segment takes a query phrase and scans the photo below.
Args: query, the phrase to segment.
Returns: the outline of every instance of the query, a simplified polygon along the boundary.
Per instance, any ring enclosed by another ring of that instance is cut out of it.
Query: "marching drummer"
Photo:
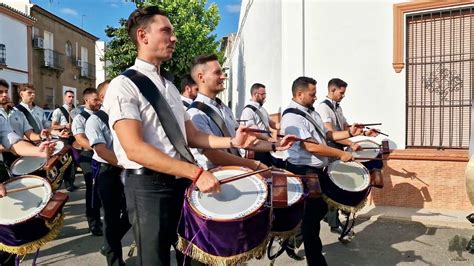
[[[55,109],[52,114],[52,123],[51,128],[54,129],[64,130],[66,133],[70,134],[72,120],[78,114],[79,110],[78,108],[75,108],[74,103],[75,96],[73,90],[66,90],[63,95],[63,99],[64,103],[61,107]],[[75,172],[76,165],[76,161],[74,160],[65,171],[64,175],[64,179],[65,185],[67,190],[71,192],[78,188],[74,185],[76,170]],[[67,144],[72,145],[74,138],[71,134],[69,138],[64,140]],[[73,156],[73,151],[72,149],[68,152]]]
[[[41,143],[38,147],[28,142],[22,140],[22,138],[15,133],[6,119],[2,116],[0,116],[0,142],[3,147],[10,150],[19,155],[26,156],[31,156],[38,157],[47,158],[51,152],[54,148],[55,143],[45,142]],[[0,165],[0,200],[7,195],[6,187],[1,183],[4,182],[9,178],[5,164],[2,162]],[[2,251],[0,251],[0,265],[9,266],[15,265],[15,255]]]
[[[266,98],[266,88],[264,84],[256,83],[251,86],[250,91],[251,98],[243,109],[240,119],[246,121],[246,125],[250,126],[255,125],[259,129],[267,131],[271,129],[278,131],[280,128],[280,124],[270,119],[267,110],[262,106],[265,102]],[[258,160],[267,165],[272,165],[272,158],[269,152],[256,152],[254,159]],[[260,138],[267,140],[272,141],[271,134],[261,134]]]
[[[184,75],[181,81],[180,91],[181,95],[181,99],[185,109],[186,110],[196,98],[198,93],[198,87],[196,83],[189,74],[185,74],[187,75]]]
[[[223,72],[216,55],[203,55],[195,58],[192,63],[191,74],[198,86],[199,90],[198,95],[187,111],[189,114],[194,125],[200,130],[209,134],[217,136],[235,136],[235,128],[239,126],[230,108],[225,105],[216,95],[224,90],[223,82],[226,78],[225,73]],[[237,149],[222,150],[208,149],[193,149],[193,154],[198,161],[200,165],[206,169],[210,169],[217,165],[235,165],[248,167],[253,170],[265,169],[268,167],[259,161],[242,158]],[[286,150],[293,142],[287,142],[288,138],[278,142],[260,141],[249,149],[260,151],[267,151]]]
[[[97,191],[93,185],[93,178],[91,162],[92,162],[93,150],[85,133],[85,125],[88,118],[95,112],[99,110],[101,103],[95,88],[88,88],[83,91],[83,98],[85,103],[84,110],[74,118],[71,127],[73,135],[77,143],[81,146],[79,163],[83,172],[84,180],[86,184],[86,216],[91,234],[98,236],[103,236],[101,221],[100,220],[100,209],[101,205]]]
[[[194,181],[201,192],[217,192],[220,188],[217,179],[209,172],[194,164],[195,160],[190,153],[187,145],[194,147],[225,149],[233,147],[239,148],[248,146],[254,142],[256,138],[244,131],[245,127],[238,129],[235,137],[216,137],[205,134],[195,128],[184,110],[178,91],[173,84],[160,75],[160,65],[165,61],[171,59],[177,40],[172,26],[166,14],[155,5],[134,10],[127,21],[128,34],[138,49],[138,55],[134,65],[126,72],[111,81],[104,103],[104,109],[109,116],[109,123],[114,139],[114,149],[119,165],[125,168],[125,190],[128,213],[133,226],[134,234],[138,249],[137,265],[168,265],[170,261],[170,247],[177,242],[177,226],[182,207],[184,191],[190,181]],[[163,102],[159,105],[153,102],[154,106],[148,101],[134,82],[124,75],[131,73],[142,81],[144,75],[153,83],[151,87],[141,88],[145,91],[153,91],[162,95]],[[176,252],[178,264],[182,264],[184,258],[180,252]],[[165,133],[165,128],[170,130],[170,134]]]
[[[314,110],[313,105],[316,99],[316,80],[309,77],[299,77],[293,82],[292,89],[293,98],[287,109],[283,112],[281,124],[285,134],[293,134],[302,139],[312,139],[319,144],[304,142],[297,143],[288,149],[287,170],[296,174],[317,174],[320,179],[327,178],[327,174],[324,169],[328,164],[328,157],[333,157],[338,158],[343,161],[349,161],[353,160],[353,156],[349,153],[327,146],[326,144],[328,140],[339,140],[362,134],[362,129],[355,124],[347,130],[343,131],[328,131],[324,126],[320,117]],[[302,223],[302,229],[303,241],[305,248],[305,252],[308,265],[327,265],[326,261],[322,253],[322,244],[319,236],[320,228],[320,222],[326,214],[328,207],[324,200],[320,197],[308,197],[305,202],[304,215]],[[310,185],[312,180],[306,180]]]
[[[131,227],[126,210],[126,205],[123,185],[120,179],[120,174],[122,170],[117,164],[117,159],[113,150],[113,139],[108,122],[108,115],[102,110],[97,110],[87,121],[85,127],[85,133],[94,152],[93,159],[98,166],[97,170],[93,172],[104,212],[104,241],[105,245],[100,250],[106,257],[108,265],[125,265],[122,256],[122,249],[121,240]],[[103,101],[110,80],[107,80],[98,85],[97,92],[101,101]]]

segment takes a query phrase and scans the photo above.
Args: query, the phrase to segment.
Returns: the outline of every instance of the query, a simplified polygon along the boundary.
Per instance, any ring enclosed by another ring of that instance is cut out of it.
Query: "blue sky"
[[[38,5],[52,13],[81,28],[98,37],[102,40],[108,41],[104,31],[107,25],[116,27],[120,18],[127,18],[130,13],[135,9],[135,5],[129,1],[121,0],[32,0],[33,3]],[[213,2],[217,3],[221,15],[221,19],[215,32],[219,39],[232,32],[237,32],[239,17],[241,0],[208,0],[208,4]]]

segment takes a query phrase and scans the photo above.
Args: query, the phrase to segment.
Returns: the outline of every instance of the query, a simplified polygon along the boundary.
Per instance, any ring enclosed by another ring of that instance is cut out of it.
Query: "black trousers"
[[[15,259],[16,255],[12,254],[2,251],[0,251],[0,265],[3,266],[14,266],[15,264]]]
[[[65,187],[68,188],[73,186],[75,181],[76,168],[76,164],[74,160],[72,160],[71,164],[66,168],[64,174],[63,179]]]
[[[125,265],[122,256],[122,247],[121,240],[131,227],[128,217],[123,184],[120,179],[121,169],[112,165],[103,163],[98,163],[100,166],[96,179],[96,184],[98,188],[98,192],[101,200],[104,213],[104,238],[106,245],[106,257],[108,265]]]
[[[125,187],[125,193],[129,218],[132,224],[135,239],[138,249],[137,265],[151,266],[170,265],[170,248],[176,244],[177,240],[177,228],[183,204],[185,190],[191,182],[187,179],[177,179],[173,176],[157,173],[156,174],[140,175],[131,174],[126,176]],[[179,266],[183,264],[183,255],[178,251],[176,251],[176,258]]]
[[[315,266],[328,265],[322,253],[322,243],[319,235],[320,233],[320,223],[326,214],[328,209],[328,206],[324,200],[321,198],[306,198],[302,226],[303,241],[305,248],[305,252],[308,265]],[[304,166],[298,166],[287,162],[286,167],[287,170],[293,173],[302,175],[315,173],[319,175],[319,178],[328,178],[326,173],[322,169]]]
[[[269,167],[273,165],[273,162],[272,157],[269,152],[255,152],[255,155],[254,159],[259,161]]]
[[[90,228],[101,225],[100,216],[100,212],[101,204],[97,189],[94,184],[94,180],[91,166],[93,151],[81,151],[80,162],[80,166],[83,172],[84,178],[86,185],[86,215],[88,223]]]

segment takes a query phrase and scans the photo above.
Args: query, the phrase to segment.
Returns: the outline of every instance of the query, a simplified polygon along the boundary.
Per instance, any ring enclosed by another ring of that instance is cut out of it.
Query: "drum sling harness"
[[[130,79],[137,87],[141,93],[152,106],[156,113],[161,123],[165,133],[173,146],[180,155],[183,158],[190,163],[197,164],[195,159],[188,147],[182,132],[170,106],[157,87],[148,77],[137,71],[132,69],[129,69],[120,74]]]
[[[29,124],[33,129],[34,132],[38,134],[42,131],[41,130],[33,116],[30,111],[28,111],[25,107],[20,104],[19,104],[15,106],[15,107],[24,114]]]
[[[249,104],[244,107],[244,109],[247,108],[249,108],[255,112],[264,125],[266,131],[270,131],[270,129],[267,121],[266,123],[264,119],[263,120],[263,115],[260,111],[259,109],[254,106]],[[271,138],[271,134],[269,133],[268,134]]]
[[[218,113],[206,104],[202,102],[196,101],[194,101],[190,106],[188,109],[195,108],[203,112],[216,124],[220,131],[222,136],[227,137],[232,137],[230,133],[229,132],[224,120],[222,118]],[[230,148],[229,150],[228,148],[229,153],[230,153],[236,156],[240,157],[240,154],[238,150],[234,148]],[[221,102],[220,99],[216,98],[217,103]]]

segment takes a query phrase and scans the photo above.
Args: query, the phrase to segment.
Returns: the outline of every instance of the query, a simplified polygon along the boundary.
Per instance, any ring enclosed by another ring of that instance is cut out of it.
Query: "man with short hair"
[[[34,103],[36,92],[35,87],[31,84],[25,84],[27,83],[19,85],[19,93],[21,98],[21,102],[13,108],[9,116],[9,121],[12,128],[18,135],[23,136],[32,141],[39,141],[48,137],[49,133],[46,128],[47,124],[47,120],[44,116],[44,110]]]
[[[259,129],[267,131],[270,131],[270,129],[276,130],[280,130],[280,124],[270,119],[267,111],[263,106],[266,99],[266,89],[265,85],[259,83],[255,83],[251,86],[250,91],[251,98],[248,102],[242,111],[240,119],[245,122],[245,124],[250,126],[255,125]],[[273,159],[269,152],[256,152],[254,158],[269,166],[273,165]],[[261,134],[260,138],[267,140],[271,140],[272,137],[270,133],[268,134]]]
[[[54,143],[46,142],[41,143],[39,146],[35,146],[30,143],[26,141],[23,141],[21,136],[17,135],[12,129],[6,118],[0,115],[0,142],[1,146],[8,150],[10,150],[19,155],[24,156],[29,156],[47,158],[51,152],[52,149],[54,149]],[[9,178],[6,167],[1,161],[0,163],[0,200],[2,200],[1,198],[6,196],[8,192],[5,187],[2,183],[8,180]],[[0,250],[0,265],[5,266],[11,266],[15,265],[15,255]],[[3,243],[7,245],[11,243],[9,243]]]
[[[191,75],[187,74],[182,78],[181,83],[180,91],[181,95],[181,99],[186,110],[190,106],[197,96],[198,92],[198,86],[191,76]]]
[[[192,180],[202,193],[219,192],[220,187],[217,178],[209,172],[194,164],[194,160],[187,147],[222,149],[234,147],[241,148],[252,144],[256,139],[245,132],[245,127],[239,128],[235,137],[216,137],[205,134],[196,129],[184,109],[177,88],[161,75],[160,67],[163,62],[171,59],[177,40],[172,26],[166,14],[156,6],[135,9],[130,15],[126,24],[129,36],[136,46],[138,53],[134,65],[128,70],[111,81],[104,103],[104,110],[109,116],[109,123],[114,139],[113,146],[119,165],[125,168],[125,191],[128,211],[138,249],[137,265],[170,265],[170,248],[177,243],[177,227],[182,208],[184,191]],[[142,93],[149,90],[161,95],[163,100],[158,113]],[[139,88],[135,83],[137,75],[142,81],[144,76],[153,84]],[[180,251],[176,251],[177,260],[179,265],[183,264],[184,258]],[[173,134],[167,134],[165,129],[172,125]],[[168,123],[161,123],[167,119]]]
[[[239,127],[230,108],[225,105],[217,96],[221,92],[224,90],[223,83],[226,77],[219,63],[216,55],[203,55],[195,58],[192,63],[191,74],[194,80],[197,82],[199,89],[198,95],[187,111],[189,114],[193,123],[200,131],[217,136],[235,136],[235,128]],[[192,149],[193,154],[198,161],[200,165],[206,169],[210,169],[218,165],[235,165],[244,166],[254,170],[266,169],[267,166],[258,161],[242,158],[237,149],[222,150],[208,149]],[[286,147],[280,147],[280,143],[272,143],[265,141],[261,141],[250,149],[254,150],[261,151],[282,150]],[[204,108],[211,108],[208,112]],[[223,122],[219,123],[216,118]]]
[[[5,80],[0,78],[0,115],[7,119],[8,118],[8,114],[11,110],[13,107],[8,94],[9,86],[8,82]]]
[[[292,89],[293,98],[287,109],[283,112],[281,124],[284,134],[293,134],[302,139],[309,139],[314,140],[318,144],[306,142],[295,143],[288,151],[287,166],[287,170],[293,173],[302,175],[313,174],[317,174],[320,180],[324,178],[329,178],[325,169],[329,162],[329,157],[333,157],[338,158],[343,161],[350,161],[354,159],[351,154],[338,149],[333,148],[326,145],[328,140],[335,141],[362,134],[362,129],[355,124],[345,131],[328,131],[323,125],[321,118],[314,110],[313,105],[316,99],[316,80],[308,77],[299,77],[293,82]],[[301,227],[307,262],[308,265],[327,265],[326,261],[322,253],[322,243],[319,236],[320,230],[320,222],[326,214],[328,208],[326,202],[320,197],[308,197],[305,201],[304,213]],[[315,189],[314,185],[311,180],[306,179],[306,183],[310,191]]]
[[[63,100],[64,104],[53,111],[52,116],[52,124],[51,128],[54,129],[64,130],[68,134],[70,134],[69,138],[62,140],[71,146],[74,141],[74,138],[71,132],[70,133],[72,121],[79,111],[80,110],[75,108],[74,103],[75,96],[73,91],[69,90],[66,90],[63,95]],[[77,164],[75,160],[69,166],[65,171],[64,176],[64,183],[67,190],[71,192],[78,188],[74,185],[76,171],[75,171]],[[70,154],[74,159],[73,150],[70,150]]]
[[[85,128],[85,133],[94,152],[92,159],[95,166],[93,172],[103,209],[104,229],[104,246],[100,249],[106,257],[107,264],[120,266],[125,265],[122,256],[122,249],[121,240],[131,226],[128,219],[123,185],[120,178],[122,168],[117,165],[118,161],[113,150],[113,138],[108,123],[108,115],[102,110],[98,110],[87,120]],[[100,100],[103,101],[110,79],[99,84],[97,90]]]
[[[87,120],[92,114],[100,109],[101,105],[97,92],[95,88],[86,88],[83,92],[83,98],[85,103],[84,110],[74,118],[71,127],[73,135],[77,142],[81,147],[79,164],[83,172],[84,180],[86,184],[86,215],[90,232],[96,236],[102,236],[102,225],[100,219],[100,208],[101,206],[97,190],[93,185],[94,181],[93,178],[91,165],[93,153],[93,150],[85,133],[85,125]]]
[[[75,97],[74,92],[70,90],[66,90],[63,95],[64,104],[60,107],[54,110],[52,116],[52,129],[66,129],[70,130],[72,121],[78,113],[78,109],[75,109],[74,102]]]

